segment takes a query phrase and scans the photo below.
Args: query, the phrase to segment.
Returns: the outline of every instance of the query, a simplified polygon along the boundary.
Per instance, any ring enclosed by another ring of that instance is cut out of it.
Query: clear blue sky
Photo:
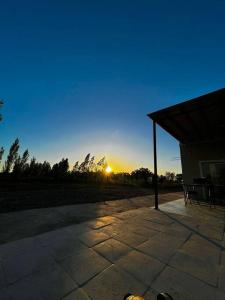
[[[0,144],[8,148],[10,143],[17,137],[21,139],[22,149],[28,148],[30,153],[42,161],[46,159],[52,163],[64,157],[68,157],[71,163],[82,158],[89,152],[99,157],[105,155],[114,169],[130,169],[141,166],[146,166],[152,169],[152,133],[151,122],[146,118],[147,113],[225,86],[225,1],[163,1],[159,0],[119,1],[98,1],[54,0],[22,1],[2,1],[0,12],[0,96],[5,102],[3,111],[4,121],[0,127]],[[162,173],[167,169],[179,172],[181,163],[171,159],[179,155],[178,143],[160,129],[158,133],[159,168]]]

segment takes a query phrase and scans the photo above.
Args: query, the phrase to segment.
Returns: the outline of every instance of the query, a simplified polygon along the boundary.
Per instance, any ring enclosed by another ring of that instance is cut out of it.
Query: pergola
[[[218,90],[193,99],[172,106],[149,114],[147,116],[153,120],[153,138],[154,160],[154,180],[155,202],[155,209],[158,209],[158,202],[157,159],[157,150],[156,123],[165,130],[182,144],[191,144],[221,140],[225,140],[225,88]]]

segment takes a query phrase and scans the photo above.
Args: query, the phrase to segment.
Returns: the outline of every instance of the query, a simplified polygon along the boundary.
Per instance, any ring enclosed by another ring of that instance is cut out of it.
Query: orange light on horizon
[[[106,169],[105,170],[106,173],[108,174],[112,173],[112,168],[108,165]]]

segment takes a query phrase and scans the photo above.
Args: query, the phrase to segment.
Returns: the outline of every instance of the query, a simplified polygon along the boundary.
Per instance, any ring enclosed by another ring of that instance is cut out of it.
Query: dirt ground
[[[111,200],[126,199],[133,197],[149,195],[153,194],[153,190],[149,188],[145,188],[125,185],[98,185],[66,183],[67,184],[53,183],[21,183],[17,184],[13,183],[0,185],[0,213],[37,208],[42,208],[66,205],[89,203],[93,203]],[[163,193],[179,191],[179,189],[164,189],[159,192]]]

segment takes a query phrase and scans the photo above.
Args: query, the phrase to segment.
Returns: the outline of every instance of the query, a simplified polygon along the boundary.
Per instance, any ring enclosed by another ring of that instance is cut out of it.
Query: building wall
[[[180,144],[181,160],[182,166],[183,178],[185,183],[189,184],[193,183],[193,178],[196,178],[201,177],[200,168],[200,161],[215,160],[225,160],[225,141],[218,141],[216,142],[214,141],[209,143],[189,144]]]

